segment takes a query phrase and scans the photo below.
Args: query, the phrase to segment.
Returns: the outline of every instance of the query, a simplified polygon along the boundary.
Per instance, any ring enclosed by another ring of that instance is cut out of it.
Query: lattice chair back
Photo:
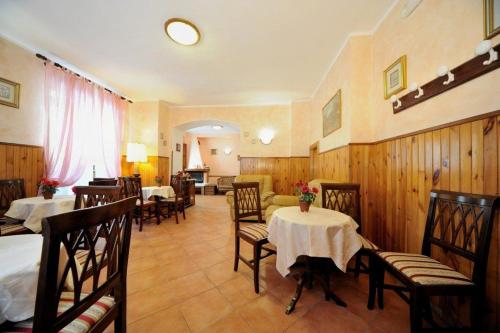
[[[259,184],[258,182],[241,182],[239,183],[233,183],[234,197],[235,221],[237,224],[237,231],[239,228],[239,223],[241,219],[248,217],[257,217],[257,223],[263,223],[262,216],[261,203],[260,199]]]
[[[0,216],[1,218],[9,208],[12,201],[26,197],[24,181],[23,179],[0,179]]]
[[[77,210],[62,214],[44,218],[42,222],[43,247],[42,252],[33,326],[33,333],[50,332],[58,332],[69,324],[74,326],[74,321],[85,312],[85,316],[101,316],[96,325],[101,325],[102,330],[120,313],[124,314],[126,295],[126,276],[131,233],[131,223],[136,197],[121,200],[107,205]],[[85,243],[90,251],[80,270],[75,257],[81,243]],[[82,285],[87,278],[84,273],[91,270],[91,284]],[[65,287],[69,277],[72,282],[72,291]],[[98,234],[91,234],[90,229],[99,229]],[[100,255],[98,255],[98,244],[103,244]],[[86,312],[95,304],[94,311]]]
[[[486,272],[489,249],[496,209],[500,201],[499,197],[446,191],[432,190],[430,196],[430,200],[422,248],[422,254],[431,256],[431,246],[436,246],[447,252],[451,252],[473,262],[472,279],[476,285],[484,287],[484,281]]]
[[[120,198],[120,186],[77,186],[73,189],[76,196],[75,201],[74,209],[86,208],[108,204],[112,202],[118,201]]]
[[[140,201],[140,205],[142,206],[144,200],[143,199],[142,186],[142,182],[140,177],[135,177],[131,176],[133,177],[123,177],[124,187],[124,191],[125,197],[129,197],[136,196]]]
[[[335,210],[350,216],[358,223],[359,227],[357,231],[361,234],[361,215],[360,192],[360,185],[352,183],[321,183],[322,194],[322,207],[328,209]]]

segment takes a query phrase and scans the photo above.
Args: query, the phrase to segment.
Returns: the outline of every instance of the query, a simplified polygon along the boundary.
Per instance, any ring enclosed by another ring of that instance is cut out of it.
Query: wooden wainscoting
[[[273,180],[273,189],[276,194],[293,194],[293,188],[292,183],[299,180],[305,180],[309,179],[309,157],[241,157],[240,162],[240,174],[268,174],[272,176]]]
[[[390,251],[420,252],[431,188],[474,193],[499,195],[500,191],[499,167],[500,163],[500,112],[485,115],[483,119],[466,120],[462,122],[371,144],[349,144],[349,181],[361,184],[362,200],[362,219],[363,233],[383,248]],[[489,256],[487,279],[487,318],[485,331],[500,331],[500,230],[499,226],[500,220],[497,215]],[[443,314],[449,318],[456,317],[468,318],[465,307],[454,301],[440,299],[441,309],[450,309]],[[447,264],[467,274],[472,270],[469,264],[452,255],[435,252],[434,255]],[[328,162],[328,166],[320,169],[331,168],[332,164]]]
[[[0,179],[23,178],[25,182],[26,194],[28,196],[36,196],[38,189],[38,184],[44,173],[44,166],[43,147],[37,146],[25,145],[6,143],[0,143]]]
[[[317,160],[317,164],[314,168],[317,174],[312,175],[311,179],[320,178],[332,180],[336,182],[345,182],[349,181],[350,168],[349,167],[349,157],[350,151],[349,146],[345,146],[337,148],[331,150],[319,153]]]
[[[156,184],[154,180],[157,175],[165,177],[163,184],[168,184],[170,175],[170,163],[168,157],[158,156],[148,156],[148,162],[144,163],[140,163],[139,168],[140,173],[143,186],[152,186]],[[126,156],[122,155],[121,163],[123,176],[131,176],[134,172],[134,164],[126,161]]]

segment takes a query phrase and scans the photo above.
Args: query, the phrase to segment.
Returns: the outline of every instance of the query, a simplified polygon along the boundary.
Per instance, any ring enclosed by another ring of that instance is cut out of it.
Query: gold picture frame
[[[484,35],[484,39],[490,39],[499,34],[500,32],[500,0],[483,0],[483,13]]]
[[[0,77],[0,104],[2,104],[10,107],[19,108],[20,92],[20,84]]]
[[[391,96],[407,88],[407,59],[405,54],[399,58],[392,64],[383,72],[384,92],[384,98],[387,99]]]
[[[325,137],[337,130],[341,128],[342,122],[342,109],[341,88],[335,94],[325,105],[322,110],[323,130],[323,137]]]

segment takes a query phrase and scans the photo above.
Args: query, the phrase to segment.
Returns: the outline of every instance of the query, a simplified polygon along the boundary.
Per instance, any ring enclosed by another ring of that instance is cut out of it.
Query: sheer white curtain
[[[126,109],[126,101],[113,94],[106,92],[103,88],[90,83],[85,79],[74,74],[47,63],[45,75],[45,134],[44,138],[46,177],[59,180],[62,186],[68,186],[87,181],[91,176],[93,165],[99,170],[99,177],[117,177],[120,173],[120,152],[123,122],[123,116]]]
[[[191,143],[190,150],[190,154],[189,158],[188,167],[190,169],[202,168],[203,167],[203,163],[201,155],[200,150],[198,139],[197,137],[193,137]]]

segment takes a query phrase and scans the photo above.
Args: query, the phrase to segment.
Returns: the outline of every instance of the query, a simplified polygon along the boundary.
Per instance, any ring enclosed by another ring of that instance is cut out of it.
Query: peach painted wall
[[[240,128],[240,152],[241,156],[259,157],[286,156],[290,156],[291,118],[290,105],[275,105],[271,106],[218,106],[196,107],[170,107],[170,124],[171,128],[195,121],[206,120],[224,121],[238,125]],[[272,128],[275,132],[275,137],[270,145],[263,145],[258,138],[259,131],[263,128]],[[249,136],[244,136],[246,131]]]
[[[240,137],[237,133],[233,135],[230,135],[218,137],[199,137],[200,147],[203,163],[210,167],[210,175],[223,176],[230,176],[239,175],[240,171],[240,163],[237,157],[240,153]],[[230,147],[232,149],[231,154],[227,155],[223,152],[226,147]],[[211,149],[217,149],[217,155],[211,155]]]
[[[500,109],[500,71],[494,71],[395,115],[393,114],[390,102],[384,99],[383,88],[383,71],[399,57],[406,54],[408,63],[408,85],[413,81],[423,84],[434,78],[436,69],[441,63],[453,68],[474,56],[474,48],[483,38],[482,0],[456,0],[452,1],[426,0],[406,19],[399,17],[403,2],[399,2],[385,18],[373,35],[351,36],[326,76],[311,99],[311,134],[310,143],[320,141],[320,152],[353,142],[371,142],[403,134]],[[322,139],[322,126],[321,111],[323,107],[340,87],[342,91],[342,128]],[[496,36],[493,41],[495,45],[500,42],[500,36]],[[397,95],[403,95],[409,91],[406,90]]]
[[[423,84],[436,77],[436,68],[443,63],[451,69],[475,56],[474,49],[483,38],[483,9],[481,0],[425,0],[408,19],[402,19],[399,14],[403,4],[401,0],[382,23],[373,36],[373,68],[372,77],[373,87],[372,91],[373,105],[371,116],[374,140],[382,139],[500,109],[500,71],[496,70],[395,115],[392,112],[390,102],[384,99],[383,92],[382,71],[401,55],[406,54],[408,63],[408,85],[413,81]],[[500,35],[493,40],[494,45],[500,43]],[[409,92],[406,90],[398,95]]]
[[[159,101],[154,102],[144,102],[134,103],[129,106],[126,119],[125,131],[127,134],[124,139],[124,145],[125,147],[127,142],[135,142],[142,143],[146,145],[147,154],[153,156],[158,156],[158,141],[159,136],[158,132],[159,116]]]
[[[20,97],[20,109],[16,108],[0,105],[0,142],[5,142],[22,144],[37,145],[41,146],[43,143],[43,101],[44,67],[43,62],[35,57],[33,53],[20,47],[13,43],[0,37],[0,77],[16,82],[21,84]]]
[[[291,127],[290,132],[291,148],[290,152],[292,156],[296,157],[301,156],[309,156],[309,147],[311,126],[311,105],[310,101],[298,101],[291,104]]]

